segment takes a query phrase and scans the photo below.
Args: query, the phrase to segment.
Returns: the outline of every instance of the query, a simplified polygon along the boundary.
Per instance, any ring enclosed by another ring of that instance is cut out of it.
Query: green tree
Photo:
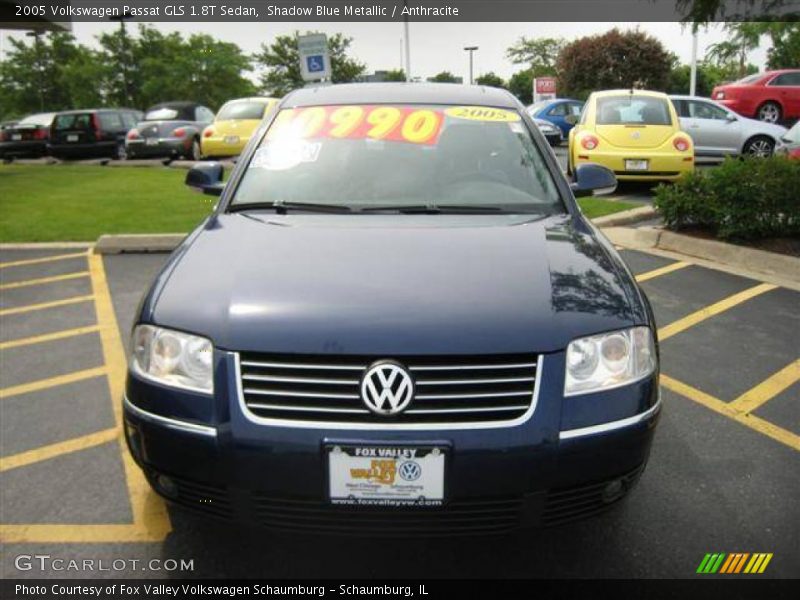
[[[396,69],[387,71],[384,78],[384,81],[391,82],[404,82],[407,80],[405,72],[403,69]]]
[[[533,72],[529,69],[523,70],[513,74],[508,83],[508,88],[522,103],[527,105],[532,103]]]
[[[585,99],[591,91],[596,89],[635,88],[662,90],[667,87],[673,60],[659,40],[639,30],[623,32],[615,28],[603,34],[580,38],[564,47],[557,60],[557,66],[561,95]]]
[[[428,81],[434,82],[447,83],[458,83],[458,78],[449,71],[443,71],[428,79]]]
[[[771,47],[768,51],[767,68],[772,69],[797,68],[800,64],[800,22],[795,21],[791,22],[774,22],[762,24],[763,31],[771,40]]]
[[[532,71],[534,77],[556,75],[556,62],[559,54],[565,45],[564,40],[559,38],[529,38],[522,36],[511,46],[506,50],[506,56],[512,63],[529,67]]]
[[[480,85],[501,88],[505,88],[506,84],[504,80],[499,76],[493,72],[489,72],[479,76],[475,80],[475,84]]]
[[[699,25],[715,21],[721,21],[725,16],[729,20],[734,16],[740,16],[741,21],[749,20],[754,21],[770,19],[779,15],[787,19],[794,16],[795,21],[800,15],[797,10],[796,0],[746,0],[745,2],[735,3],[728,0],[676,0],[676,7],[684,16],[684,22],[692,22]],[[744,16],[740,13],[731,13],[731,7],[735,11],[747,8],[748,12]]]
[[[743,77],[747,71],[747,57],[750,52],[759,47],[761,35],[764,31],[763,23],[747,22],[749,23],[726,23],[722,26],[729,38],[711,46],[706,54],[706,58],[719,66],[734,63],[738,65],[737,77]]]
[[[282,96],[296,88],[304,87],[305,83],[301,75],[297,40],[298,32],[293,35],[280,35],[270,44],[263,43],[260,52],[255,55],[254,61],[267,70],[260,78],[262,87],[269,93],[276,96]],[[327,38],[332,74],[332,82],[337,83],[353,82],[364,73],[366,66],[347,54],[353,39],[338,33]]]

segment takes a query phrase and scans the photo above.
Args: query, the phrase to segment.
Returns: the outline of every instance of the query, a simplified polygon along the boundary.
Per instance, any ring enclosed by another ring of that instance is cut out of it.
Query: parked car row
[[[199,160],[203,157],[223,158],[239,155],[267,112],[276,103],[276,99],[256,97],[232,100],[224,104],[216,116],[207,106],[192,102],[167,102],[155,105],[144,113],[131,109],[88,109],[31,115],[17,122],[5,122],[0,129],[0,159],[25,158],[37,158],[49,155],[59,159],[110,158],[120,160],[128,158],[179,158]]]

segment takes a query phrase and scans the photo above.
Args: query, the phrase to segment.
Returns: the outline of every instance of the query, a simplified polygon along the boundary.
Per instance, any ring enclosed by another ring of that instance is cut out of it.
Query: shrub
[[[769,237],[800,235],[800,161],[775,156],[770,158],[757,158],[727,159],[717,168],[697,170],[684,176],[672,185],[660,185],[656,190],[654,205],[663,217],[667,227],[674,230],[695,226],[710,229],[721,239],[750,240]]]

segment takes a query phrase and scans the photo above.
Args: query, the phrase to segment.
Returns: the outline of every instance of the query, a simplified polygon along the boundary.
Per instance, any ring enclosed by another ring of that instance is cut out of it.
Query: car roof
[[[142,112],[137,109],[135,109],[120,107],[122,108],[96,108],[80,109],[76,109],[65,111],[58,111],[52,114],[59,115],[82,114],[96,112],[118,111],[137,112]],[[41,114],[47,114],[45,113],[38,113]]]
[[[238,102],[256,102],[267,103],[272,102],[280,100],[273,97],[244,97],[242,98],[237,98],[226,101],[224,104],[228,104]]]
[[[601,97],[616,96],[628,94],[635,96],[643,96],[661,98],[665,98],[669,97],[665,93],[661,92],[647,90],[633,89],[618,89],[614,90],[607,90],[595,92],[592,92],[592,96],[597,97]]]
[[[332,104],[379,104],[383,103],[473,105],[516,109],[519,105],[515,97],[505,90],[486,86],[464,85],[445,83],[414,83],[394,82],[390,83],[368,83],[340,84],[297,89],[282,100],[282,107],[297,107]]]
[[[689,95],[673,94],[669,94],[669,98],[675,99],[690,100],[694,100],[709,101],[713,103],[716,103],[712,98],[700,96],[694,95],[696,96]]]
[[[153,105],[149,107],[146,112],[162,108],[182,108],[204,106],[199,103],[188,101],[175,101],[171,102],[164,102]]]

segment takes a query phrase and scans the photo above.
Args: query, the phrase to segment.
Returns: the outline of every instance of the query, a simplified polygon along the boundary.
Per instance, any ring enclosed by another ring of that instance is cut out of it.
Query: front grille
[[[569,521],[578,520],[592,516],[609,508],[625,497],[638,480],[644,469],[644,463],[636,468],[620,477],[574,487],[553,489],[548,492],[544,512],[542,518],[542,524],[546,526],[558,525]],[[608,494],[607,486],[615,480],[621,481],[621,487],[615,494]]]
[[[245,407],[258,417],[305,423],[314,422],[366,424],[442,424],[510,421],[525,415],[533,402],[538,358],[533,355],[446,356],[383,357],[351,356],[275,355],[242,353],[240,357],[241,385]],[[378,415],[367,409],[360,396],[360,382],[365,371],[373,362],[391,357],[406,367],[414,380],[415,394],[411,404],[397,416]]]
[[[422,535],[477,535],[508,532],[520,526],[523,503],[522,497],[506,497],[487,500],[453,502],[439,508],[419,508],[389,509],[377,507],[332,506],[324,502],[300,499],[274,498],[264,494],[255,493],[253,498],[256,517],[259,523],[271,529],[291,531],[307,531],[311,533],[395,535],[405,536]]]

